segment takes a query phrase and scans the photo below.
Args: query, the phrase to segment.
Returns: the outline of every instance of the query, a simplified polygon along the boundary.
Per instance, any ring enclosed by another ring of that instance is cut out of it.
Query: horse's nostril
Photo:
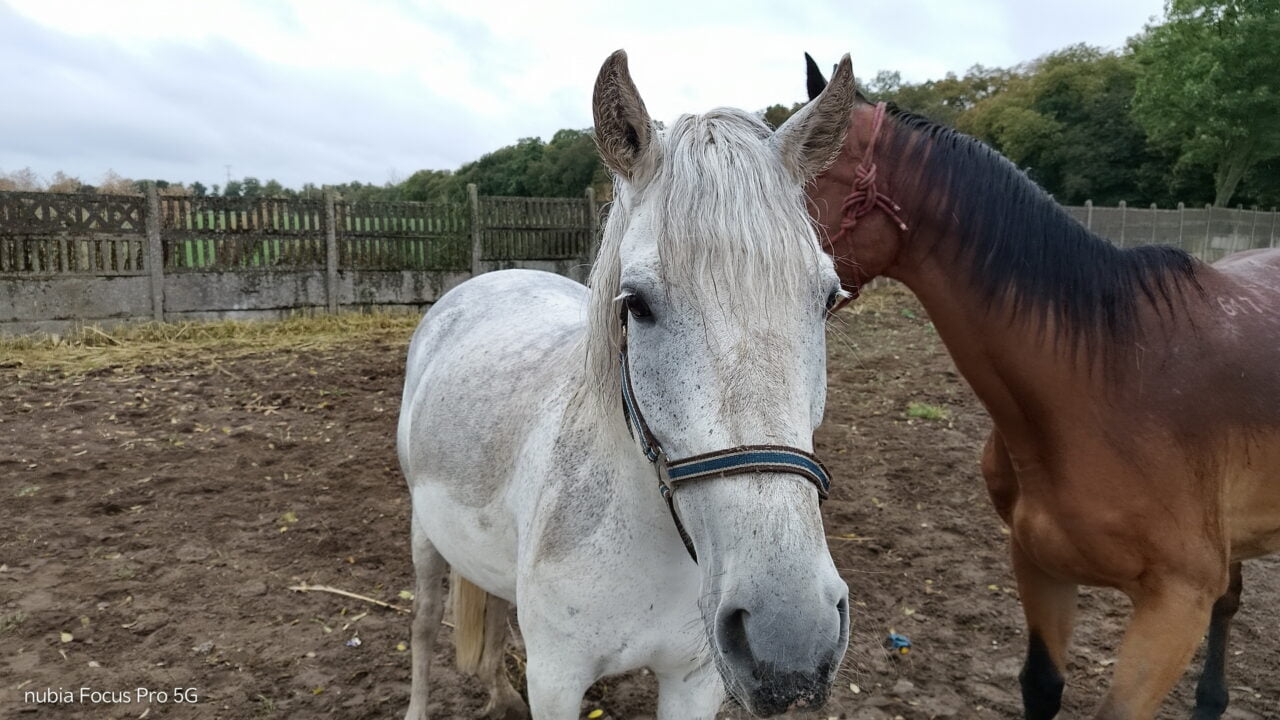
[[[749,613],[744,609],[738,608],[730,611],[721,611],[717,629],[717,638],[721,652],[730,657],[737,657],[747,661],[752,656],[747,636],[746,623]]]

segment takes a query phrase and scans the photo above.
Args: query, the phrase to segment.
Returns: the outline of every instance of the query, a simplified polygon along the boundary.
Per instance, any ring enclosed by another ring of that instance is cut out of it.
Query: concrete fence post
[[[1088,199],[1085,201],[1086,215],[1086,229],[1092,230],[1093,207],[1092,199]]]
[[[146,185],[146,204],[144,226],[148,245],[147,264],[149,269],[151,302],[153,321],[164,322],[164,257],[161,233],[162,220],[159,194],[157,186],[153,182]]]
[[[1183,202],[1179,202],[1177,207],[1178,211],[1178,239],[1177,243],[1179,248],[1186,249],[1184,242],[1184,238],[1183,234],[1185,221],[1185,205]]]
[[[325,240],[326,248],[326,292],[328,313],[337,314],[339,307],[338,267],[339,261],[337,238],[336,215],[336,193],[331,189],[326,188],[323,193]]]
[[[1119,202],[1120,216],[1121,214],[1120,231],[1118,244],[1122,249],[1125,245],[1125,238],[1127,214],[1127,206],[1126,201],[1122,200]]]
[[[473,277],[477,276],[482,273],[483,248],[482,241],[482,232],[480,219],[478,189],[474,183],[467,183],[467,193],[470,218],[472,246],[471,273]]]
[[[1277,208],[1273,206],[1271,213],[1272,219],[1269,237],[1269,247],[1273,248],[1277,247],[1276,224],[1277,226]]]
[[[1205,221],[1205,233],[1201,253],[1201,259],[1205,262],[1210,262],[1210,252],[1212,224],[1212,214],[1213,208],[1212,204],[1206,203],[1205,208],[1206,212]]]
[[[1157,204],[1153,202],[1150,206],[1152,226],[1151,243],[1153,245],[1158,244],[1158,236],[1159,220]]]
[[[600,241],[600,228],[599,217],[594,188],[589,185],[584,191],[587,216],[587,226],[589,234],[586,262],[589,268],[593,263],[595,258],[598,254]]]
[[[1256,204],[1251,212],[1250,250],[1256,248],[1256,238],[1257,218],[1259,214],[1259,210]]]
[[[1243,217],[1244,208],[1242,203],[1238,203],[1234,221],[1232,224],[1232,246],[1230,252],[1238,252],[1241,248],[1241,244]]]

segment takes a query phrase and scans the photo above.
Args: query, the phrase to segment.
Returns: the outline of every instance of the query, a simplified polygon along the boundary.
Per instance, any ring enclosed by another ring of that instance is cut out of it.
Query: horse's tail
[[[459,671],[476,675],[479,669],[485,645],[486,609],[488,593],[463,577],[455,571],[451,571],[450,582],[451,604],[453,609],[456,662]]]

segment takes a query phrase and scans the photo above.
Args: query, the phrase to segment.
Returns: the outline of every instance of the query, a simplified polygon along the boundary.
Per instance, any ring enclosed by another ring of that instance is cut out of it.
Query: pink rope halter
[[[877,167],[874,161],[874,150],[879,137],[886,111],[886,103],[880,102],[875,107],[871,135],[866,152],[855,169],[855,176],[851,191],[842,205],[842,218],[839,231],[832,240],[833,245],[841,241],[856,225],[859,219],[877,209],[884,211],[904,232],[908,227],[900,216],[901,207],[885,194],[876,188]]]
[[[886,112],[886,104],[880,101],[875,107],[871,134],[867,149],[854,171],[854,181],[850,192],[841,206],[841,222],[838,233],[831,239],[831,246],[833,250],[853,229],[861,218],[878,209],[886,213],[903,232],[909,228],[899,215],[901,207],[876,187],[877,166],[874,161],[874,153]],[[859,295],[860,288],[855,284],[847,288],[850,295],[836,306],[833,311],[842,307]]]

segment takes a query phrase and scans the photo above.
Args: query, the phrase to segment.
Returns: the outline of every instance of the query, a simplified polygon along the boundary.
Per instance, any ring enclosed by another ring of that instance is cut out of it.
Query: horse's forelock
[[[639,185],[615,178],[615,194],[590,279],[591,294],[586,342],[587,384],[608,410],[617,410],[619,380],[617,359],[621,338],[616,299],[620,291],[622,242],[639,207],[650,211],[663,280],[688,287],[709,300],[719,299],[740,312],[763,312],[783,298],[811,292],[811,279],[822,252],[810,223],[802,187],[787,170],[776,150],[767,141],[772,132],[760,118],[740,110],[722,107],[702,115],[683,115],[658,137],[661,161]]]

